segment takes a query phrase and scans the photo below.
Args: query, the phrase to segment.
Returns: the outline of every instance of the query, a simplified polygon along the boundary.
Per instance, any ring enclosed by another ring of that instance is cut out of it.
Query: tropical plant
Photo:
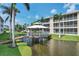
[[[60,25],[60,21],[62,18],[63,17],[61,13],[59,14],[55,14],[53,17],[54,21],[57,20],[59,21],[59,39],[61,36],[61,30]]]
[[[15,15],[16,3],[12,3],[11,7],[12,11],[11,10],[12,15],[11,13],[12,17],[11,21],[12,19],[12,47],[16,47],[15,42],[15,33],[14,35],[15,29]],[[25,5],[27,9],[28,11],[29,9],[29,4],[27,3],[22,4]]]
[[[11,6],[9,7],[2,5],[1,7],[4,9],[2,13],[5,14],[7,14],[8,15],[6,19],[5,18],[5,23],[8,19],[10,23],[9,28],[10,35],[9,33],[9,39],[12,39],[11,35],[12,37],[12,32],[11,28],[12,26],[11,27],[12,23],[11,17],[12,19],[11,12]],[[15,17],[17,13],[21,13],[20,12],[16,7],[15,12]]]
[[[18,31],[19,32],[23,30],[23,26],[19,24],[16,24],[15,27],[15,31]]]
[[[15,21],[16,11],[15,13],[16,7],[16,3],[12,3],[11,5],[11,9],[10,12],[11,12],[10,16],[11,20],[12,32],[12,47],[16,47],[15,40],[15,33],[14,35],[15,29]],[[27,3],[23,3],[23,6],[24,4],[28,11],[30,9],[29,6],[29,4]],[[2,6],[3,6],[3,5],[2,4]]]

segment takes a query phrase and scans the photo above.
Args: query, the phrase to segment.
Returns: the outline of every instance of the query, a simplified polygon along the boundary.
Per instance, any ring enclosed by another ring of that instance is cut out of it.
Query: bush
[[[46,38],[49,40],[52,39],[52,35],[50,35]]]

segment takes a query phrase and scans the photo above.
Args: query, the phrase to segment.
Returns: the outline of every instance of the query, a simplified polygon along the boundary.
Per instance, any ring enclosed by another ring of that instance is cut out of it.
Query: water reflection
[[[73,56],[77,55],[77,50],[78,52],[77,47],[77,43],[79,42],[74,42],[66,41],[62,41],[50,40],[48,44],[49,48],[49,53],[50,55],[61,56]]]
[[[67,41],[51,40],[46,41],[48,42],[44,42],[47,40],[40,40],[39,42],[39,39],[27,39],[25,38],[22,40],[30,44],[28,45],[31,45],[32,51],[32,55],[35,56],[75,56],[79,55],[79,42]],[[42,43],[43,43],[43,44],[42,45]]]

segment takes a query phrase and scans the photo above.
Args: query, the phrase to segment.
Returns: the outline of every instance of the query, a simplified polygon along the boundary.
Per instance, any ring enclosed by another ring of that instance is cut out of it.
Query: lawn
[[[75,36],[69,35],[65,35],[61,37],[61,40],[73,41],[79,41],[79,36]]]
[[[23,56],[31,56],[32,55],[32,51],[31,47],[27,46],[27,44],[23,42],[21,43],[17,43],[19,51],[20,51],[22,57]]]
[[[53,34],[51,35],[51,39],[58,40],[70,41],[79,41],[79,36],[67,35],[62,35],[60,39],[58,36],[59,35]]]
[[[16,48],[12,48],[8,47],[10,45],[6,44],[0,45],[0,56],[31,56],[32,55],[32,51],[31,47],[27,46],[27,44],[23,42],[19,42],[18,44],[17,42],[17,47]]]
[[[0,34],[0,41],[4,41],[9,39],[9,33],[5,33],[7,32]],[[27,33],[21,32],[15,32],[15,36],[19,36],[24,35]]]
[[[10,39],[9,38],[9,33],[3,33],[1,34],[0,35],[0,40],[2,41]]]
[[[15,32],[15,36],[19,36],[26,35],[26,33],[24,32]]]
[[[3,45],[0,45],[0,56],[21,56],[20,51],[19,53],[18,47],[14,48],[9,48],[7,44]]]

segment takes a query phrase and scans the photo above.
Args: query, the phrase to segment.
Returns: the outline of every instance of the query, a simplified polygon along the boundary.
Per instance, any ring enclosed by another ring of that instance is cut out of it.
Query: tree
[[[9,34],[10,38],[8,39],[12,39],[11,34],[12,36],[12,30],[11,29],[12,25],[12,21],[11,18],[12,18],[11,14],[11,10],[12,10],[11,6],[9,7],[3,5],[0,7],[4,9],[2,13],[5,14],[7,14],[8,15],[6,19],[5,18],[5,23],[8,19],[10,23],[9,29],[10,35]],[[17,13],[21,13],[20,12],[16,7],[15,12],[15,17]]]
[[[62,18],[63,17],[61,13],[59,14],[55,14],[53,17],[54,20],[59,20],[59,39],[61,36],[61,30],[60,25],[60,21]]]
[[[11,20],[12,32],[12,47],[16,47],[15,40],[15,33],[14,35],[15,29],[15,21],[16,11],[15,13],[16,7],[16,3],[12,3],[11,6],[11,10],[10,10],[11,12],[10,16]],[[24,4],[28,11],[30,9],[29,6],[29,4],[27,3],[23,3],[23,6]]]
[[[16,3],[12,3],[11,7],[12,11],[12,15],[11,13],[12,17],[11,21],[12,19],[12,47],[16,47],[15,42],[15,33],[14,35],[15,29],[15,15]],[[29,9],[29,4],[27,3],[22,4],[25,5],[27,9],[28,11]]]
[[[16,24],[15,26],[15,30],[19,32],[23,30],[23,26],[19,24]]]

